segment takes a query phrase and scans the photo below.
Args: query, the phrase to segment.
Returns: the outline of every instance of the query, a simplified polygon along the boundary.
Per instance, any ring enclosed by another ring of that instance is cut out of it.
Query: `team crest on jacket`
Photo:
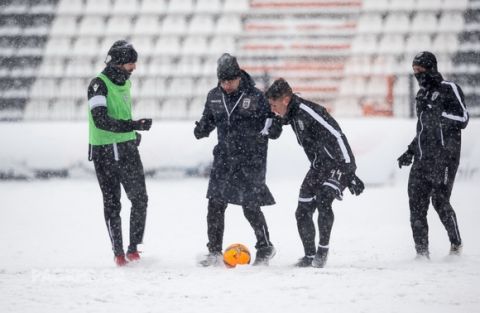
[[[437,91],[435,91],[432,95],[431,100],[434,101],[435,101],[435,100],[439,95],[440,93]]]
[[[300,129],[302,132],[305,128],[304,124],[302,120],[298,119],[297,121],[299,129]]]
[[[243,100],[242,107],[243,109],[247,109],[249,108],[251,103],[251,99],[250,98],[246,98]]]

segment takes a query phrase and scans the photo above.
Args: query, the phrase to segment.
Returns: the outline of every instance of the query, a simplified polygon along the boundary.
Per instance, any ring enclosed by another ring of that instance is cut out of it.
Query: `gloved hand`
[[[412,164],[412,159],[413,161],[414,153],[410,150],[408,150],[405,152],[397,159],[399,167],[400,168],[403,166],[408,166]]]
[[[142,136],[141,135],[139,132],[135,132],[136,136],[135,143],[136,146],[139,146],[141,141]]]
[[[144,131],[142,130],[148,131],[151,127],[152,123],[152,119],[139,119],[141,120],[133,121],[133,123],[132,121],[134,130],[139,130]]]
[[[348,178],[347,186],[351,194],[358,196],[359,195],[364,191],[365,187],[363,181],[354,174],[352,176]]]

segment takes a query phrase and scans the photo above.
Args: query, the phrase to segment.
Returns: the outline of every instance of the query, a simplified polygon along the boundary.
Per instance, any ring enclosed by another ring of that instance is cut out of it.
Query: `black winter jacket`
[[[446,167],[458,167],[460,157],[461,145],[461,130],[467,126],[469,120],[469,116],[464,101],[463,93],[459,86],[451,82],[445,81],[440,77],[439,82],[427,89],[421,88],[416,95],[416,109],[418,118],[415,137],[407,149],[414,154],[414,164],[416,168],[420,167],[436,173],[442,177],[446,170]]]
[[[294,94],[287,108],[287,112],[284,118],[284,122],[290,124],[297,137],[298,142],[303,148],[308,158],[311,163],[311,167],[315,169],[340,169],[344,174],[354,175],[356,168],[355,159],[346,137],[337,123],[331,115],[322,106],[299,97]]]
[[[202,116],[194,130],[194,135],[198,139],[208,136],[216,127],[217,131],[218,143],[214,148],[213,153],[214,157],[207,194],[207,198],[213,198],[229,203],[241,205],[270,205],[276,203],[265,182],[268,138],[279,138],[281,131],[281,122],[274,117],[262,92],[256,88],[253,80],[246,72],[242,70],[240,87],[232,94],[226,94],[219,85],[209,92],[206,101]]]

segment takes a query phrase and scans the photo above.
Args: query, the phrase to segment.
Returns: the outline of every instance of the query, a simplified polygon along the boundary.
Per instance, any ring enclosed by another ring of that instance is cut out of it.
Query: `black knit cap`
[[[136,63],[137,61],[138,55],[132,44],[131,44],[125,40],[117,40],[112,46],[109,50],[106,58],[105,63],[111,65],[120,65],[130,63]]]
[[[217,64],[217,77],[220,81],[227,80],[232,80],[238,78],[241,74],[241,70],[238,64],[236,57],[233,56],[227,53],[225,53],[218,59]]]
[[[437,71],[437,60],[434,54],[430,52],[426,51],[425,51],[418,53],[414,58],[412,63],[412,67],[414,65],[420,66],[424,68],[428,71],[438,72]]]

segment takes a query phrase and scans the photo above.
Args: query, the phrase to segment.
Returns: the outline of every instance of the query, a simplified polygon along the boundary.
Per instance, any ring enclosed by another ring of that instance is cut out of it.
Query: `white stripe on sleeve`
[[[97,95],[89,99],[88,102],[90,109],[91,110],[92,110],[97,107],[101,107],[102,106],[107,107],[107,101],[105,96],[101,95]]]
[[[459,116],[451,114],[445,113],[447,112],[442,112],[442,116],[446,118],[451,119],[456,121],[465,122],[468,120],[468,113],[466,108],[462,101],[457,87],[454,83],[445,81],[442,81],[443,84],[447,84],[450,85],[454,92],[457,98],[457,99],[461,106],[463,110],[463,116]]]
[[[345,160],[345,163],[350,163],[351,161],[350,157],[347,150],[346,146],[341,134],[316,112],[314,110],[302,103],[299,107],[308,113],[323,126],[331,133],[335,136],[339,145]]]

